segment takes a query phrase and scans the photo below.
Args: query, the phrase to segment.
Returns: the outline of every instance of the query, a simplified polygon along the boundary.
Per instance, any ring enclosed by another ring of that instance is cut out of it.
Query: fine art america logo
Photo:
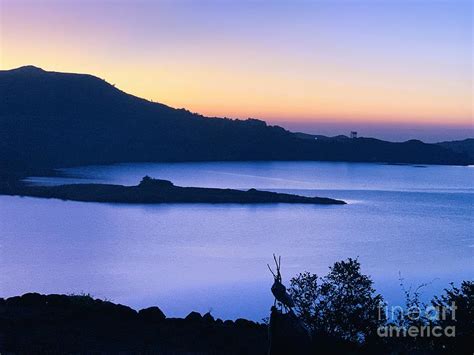
[[[389,307],[386,305],[379,307],[379,320],[390,320],[390,322],[383,326],[380,326],[377,330],[377,334],[381,337],[456,337],[456,330],[453,324],[456,320],[456,306],[454,301],[450,307],[434,306],[421,307],[417,306],[412,306],[407,309],[399,306],[393,306]],[[448,323],[452,324],[443,326],[439,324],[447,324]]]

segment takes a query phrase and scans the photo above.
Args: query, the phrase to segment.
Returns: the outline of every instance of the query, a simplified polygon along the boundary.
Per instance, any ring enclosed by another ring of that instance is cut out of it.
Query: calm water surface
[[[70,178],[29,179],[35,183],[54,184],[68,182],[103,182],[135,185],[144,175],[171,180],[177,185],[210,187],[257,188],[316,196],[325,196],[347,200],[347,206],[270,205],[157,205],[149,206],[70,202],[54,200],[0,196],[0,298],[32,291],[44,293],[88,293],[137,308],[159,305],[168,316],[184,316],[192,310],[203,312],[211,310],[216,317],[229,318],[246,317],[258,320],[266,316],[273,301],[269,290],[272,278],[266,267],[273,252],[283,256],[282,270],[284,281],[304,270],[325,274],[333,262],[350,257],[359,257],[364,271],[373,277],[376,289],[392,304],[399,304],[403,297],[398,280],[401,273],[406,286],[430,283],[424,290],[425,298],[437,293],[449,283],[474,278],[474,239],[473,235],[474,167],[427,166],[423,167],[386,165],[306,162],[130,164],[76,168],[62,171]]]

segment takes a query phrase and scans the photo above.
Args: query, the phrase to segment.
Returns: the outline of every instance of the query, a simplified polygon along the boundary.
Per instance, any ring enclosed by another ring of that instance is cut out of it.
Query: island
[[[92,183],[88,184],[71,184],[52,186],[38,186],[21,183],[11,184],[4,184],[0,189],[0,194],[7,195],[13,195],[90,202],[124,203],[137,204],[181,203],[244,204],[284,203],[295,204],[344,205],[345,201],[322,197],[311,197],[282,193],[271,192],[252,189],[246,191],[234,189],[187,187],[175,186],[171,181],[152,178],[146,175],[137,186],[125,186],[121,185]]]

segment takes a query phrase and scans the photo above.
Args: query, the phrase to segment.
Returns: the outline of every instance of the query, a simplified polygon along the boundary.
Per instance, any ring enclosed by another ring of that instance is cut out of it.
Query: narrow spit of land
[[[253,189],[247,191],[232,189],[190,187],[175,186],[171,181],[156,179],[145,176],[137,186],[128,186],[108,184],[72,184],[53,186],[33,186],[22,183],[6,184],[0,187],[0,194],[36,197],[88,202],[124,203],[139,204],[178,203],[245,204],[257,204],[278,203],[301,204],[342,205],[347,203],[343,201],[322,197],[309,197],[297,195],[264,191]]]

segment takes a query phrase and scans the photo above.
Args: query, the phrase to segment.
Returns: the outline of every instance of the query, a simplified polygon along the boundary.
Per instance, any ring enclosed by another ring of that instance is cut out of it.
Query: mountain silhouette
[[[456,152],[459,153],[467,155],[470,162],[474,162],[474,138],[468,138],[468,139],[453,141],[449,141],[437,143],[439,145]]]
[[[453,151],[443,146],[414,141],[395,143],[368,138],[346,139],[308,139],[277,126],[269,126],[263,121],[254,119],[240,120],[202,116],[184,109],[177,109],[130,95],[101,79],[91,75],[51,72],[32,66],[27,66],[16,69],[0,71],[0,168],[7,169],[64,167],[91,164],[105,164],[122,162],[263,160],[308,160],[443,164],[468,164],[469,160],[466,153]]]

